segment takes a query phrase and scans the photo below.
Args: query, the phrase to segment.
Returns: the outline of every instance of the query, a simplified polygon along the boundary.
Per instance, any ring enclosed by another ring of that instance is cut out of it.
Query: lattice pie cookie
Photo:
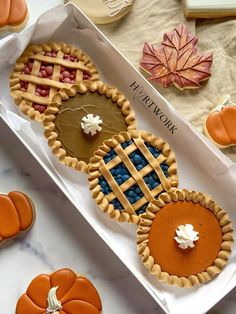
[[[130,130],[130,131],[121,133],[108,140],[95,152],[94,156],[90,161],[89,177],[90,187],[92,194],[100,208],[105,212],[109,214],[111,218],[114,218],[121,222],[125,221],[133,223],[138,223],[139,219],[139,215],[145,212],[149,202],[157,197],[160,193],[178,185],[178,181],[177,170],[174,152],[170,149],[168,144],[161,139],[145,131]]]
[[[17,61],[10,78],[10,91],[16,103],[20,108],[23,113],[28,115],[32,119],[42,121],[44,117],[44,113],[51,101],[53,95],[61,89],[64,88],[69,88],[72,84],[79,83],[84,80],[96,81],[99,77],[96,67],[91,61],[89,57],[78,48],[62,43],[52,42],[38,45],[30,45],[23,53]]]

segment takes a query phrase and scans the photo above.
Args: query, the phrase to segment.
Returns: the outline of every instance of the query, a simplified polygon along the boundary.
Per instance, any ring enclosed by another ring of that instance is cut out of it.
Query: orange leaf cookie
[[[0,0],[0,29],[12,28],[15,30],[20,29],[24,24],[27,18],[28,12],[27,4],[26,4],[25,0]]]
[[[22,295],[17,304],[16,309],[16,314],[80,314],[99,314],[102,310],[102,306],[100,298],[96,289],[88,279],[73,272],[72,270],[64,268],[57,271],[51,274],[42,274],[36,277],[30,284],[25,294]]]
[[[10,239],[15,237],[21,233],[25,232],[31,228],[34,222],[35,217],[35,213],[34,209],[33,204],[29,198],[29,197],[24,194],[20,192],[15,191],[7,194],[9,195],[0,194],[0,244]]]
[[[236,144],[236,103],[230,102],[230,97],[228,94],[220,103],[217,107],[212,110],[206,120],[203,127],[205,135],[215,143],[219,148],[223,149]]]
[[[188,32],[185,25],[180,25],[171,31],[164,34],[162,44],[157,48],[150,44],[146,43],[144,44],[143,53],[143,57],[140,63],[140,67],[150,75],[149,80],[157,83],[165,87],[172,85],[181,90],[185,89],[200,88],[200,82],[209,78],[210,76],[210,68],[212,64],[212,53],[201,54],[197,54],[196,45],[198,41],[197,37]]]

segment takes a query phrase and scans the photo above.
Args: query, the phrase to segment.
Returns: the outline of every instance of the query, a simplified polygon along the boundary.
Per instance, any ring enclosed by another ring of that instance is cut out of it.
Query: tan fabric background
[[[132,10],[128,15],[121,20],[117,22],[99,27],[103,32],[127,58],[137,69],[142,55],[142,49],[145,41],[156,45],[160,44],[164,32],[169,31],[180,23],[185,23],[190,31],[198,37],[199,41],[197,47],[200,52],[204,52],[208,51],[213,52],[213,64],[211,68],[212,75],[209,80],[203,83],[201,88],[197,90],[187,90],[183,92],[178,90],[172,86],[166,89],[156,85],[157,90],[183,115],[196,127],[201,131],[203,122],[209,112],[214,106],[222,95],[230,94],[232,101],[236,101],[236,18],[224,18],[200,20],[190,19],[186,20],[183,14],[182,5],[180,0],[135,0]],[[224,153],[236,163],[236,146],[224,150]]]

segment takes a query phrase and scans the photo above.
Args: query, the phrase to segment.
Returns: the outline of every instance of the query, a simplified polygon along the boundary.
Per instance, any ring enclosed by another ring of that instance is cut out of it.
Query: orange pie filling
[[[181,277],[186,277],[200,273],[205,271],[208,267],[212,265],[218,254],[221,248],[222,236],[221,227],[219,221],[212,212],[200,204],[187,201],[179,201],[177,202],[171,202],[160,209],[157,213],[153,221],[149,234],[149,241],[148,245],[150,250],[150,255],[153,256],[155,263],[159,265],[162,271],[174,275]],[[199,239],[194,242],[194,248],[181,249],[175,239],[178,227],[186,224],[192,224],[194,231],[198,232]]]

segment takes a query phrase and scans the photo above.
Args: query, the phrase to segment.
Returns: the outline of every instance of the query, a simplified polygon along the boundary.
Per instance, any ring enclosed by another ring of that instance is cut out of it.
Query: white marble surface
[[[20,190],[30,195],[36,205],[37,218],[34,226],[30,232],[22,238],[13,241],[0,249],[0,280],[1,284],[0,305],[0,313],[13,314],[17,300],[27,287],[30,281],[39,273],[52,271],[62,267],[70,267],[91,279],[99,291],[103,302],[104,314],[153,314],[163,313],[160,308],[126,268],[103,242],[64,196],[47,175],[11,132],[1,119],[0,121],[0,191],[6,193],[13,190]],[[231,314],[235,313],[236,299],[236,288],[209,312]],[[28,2],[31,11],[31,15],[28,25],[34,22],[43,11],[64,1],[58,0],[47,1],[47,5],[38,4],[32,5],[36,2],[32,0]]]

